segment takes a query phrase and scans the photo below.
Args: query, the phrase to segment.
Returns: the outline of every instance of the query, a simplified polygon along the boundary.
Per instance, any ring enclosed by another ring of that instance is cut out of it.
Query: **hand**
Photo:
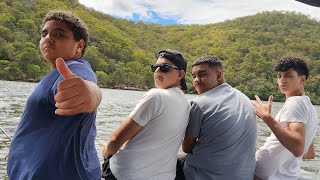
[[[100,140],[98,140],[99,144],[104,148],[102,152],[102,156],[105,158],[107,158],[111,156],[111,154],[110,156],[107,152],[107,148],[108,144]]]
[[[81,113],[85,113],[94,111],[99,105],[101,101],[102,97],[101,92],[98,86],[94,83],[90,81],[84,80],[80,77],[76,76],[67,66],[65,62],[62,58],[56,58],[56,67],[57,69],[64,79],[58,83],[57,88],[57,93],[54,98],[56,102],[56,109],[55,113],[59,115],[73,115]]]
[[[257,95],[255,95],[256,101],[252,101],[252,104],[255,106],[256,110],[256,115],[260,118],[265,121],[265,119],[269,118],[271,115],[271,108],[272,104],[273,96],[269,96],[269,99],[267,104],[264,104]]]

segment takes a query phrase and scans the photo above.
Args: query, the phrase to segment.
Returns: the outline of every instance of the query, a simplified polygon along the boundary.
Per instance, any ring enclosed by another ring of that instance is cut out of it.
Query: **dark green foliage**
[[[104,87],[147,89],[153,87],[153,74],[150,70],[150,64],[155,62],[155,54],[160,50],[169,48],[179,50],[184,54],[188,61],[187,81],[190,93],[195,93],[192,83],[191,73],[191,64],[198,57],[206,55],[215,55],[223,59],[225,74],[228,83],[242,91],[252,99],[256,94],[266,101],[272,93],[276,102],[285,100],[277,88],[273,66],[278,58],[289,55],[296,56],[307,60],[311,68],[311,74],[306,85],[306,92],[315,104],[320,104],[320,40],[320,22],[301,14],[290,12],[267,12],[214,24],[202,25],[170,25],[166,26],[155,24],[146,24],[142,22],[135,22],[122,19],[117,19],[79,4],[77,0],[5,0],[0,2],[0,79],[15,80],[26,80],[39,81],[46,73],[50,71],[50,67],[41,56],[38,45],[41,20],[47,11],[54,9],[61,9],[70,10],[83,19],[89,27],[90,41],[84,58],[88,59],[97,75],[100,85]]]

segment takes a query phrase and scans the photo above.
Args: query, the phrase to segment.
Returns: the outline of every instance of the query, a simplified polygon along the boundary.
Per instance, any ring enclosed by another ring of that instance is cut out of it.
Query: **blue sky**
[[[123,17],[129,19],[136,21],[134,22],[142,21],[146,23],[151,23],[162,24],[166,25],[164,24],[177,24],[177,21],[174,19],[160,17],[162,16],[160,15],[156,12],[153,12],[151,11],[149,12],[150,18],[144,18],[137,13],[133,13],[132,18],[130,17]]]
[[[300,13],[305,14],[320,21],[320,8],[311,6],[292,0],[80,0],[78,1],[86,6],[110,15],[136,21],[141,21],[149,23],[166,24],[206,24],[220,22],[228,19],[230,20],[236,18],[255,14],[264,11],[280,10],[300,12]]]

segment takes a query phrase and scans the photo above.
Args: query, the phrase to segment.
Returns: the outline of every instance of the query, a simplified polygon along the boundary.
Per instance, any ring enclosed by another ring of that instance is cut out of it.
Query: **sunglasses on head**
[[[175,56],[172,54],[168,52],[160,52],[157,57],[158,58],[165,58],[171,60],[177,60]]]
[[[151,67],[152,72],[155,72],[158,67],[159,67],[161,72],[165,73],[169,71],[170,69],[171,68],[179,70],[180,69],[176,66],[168,64],[155,64],[151,65]]]

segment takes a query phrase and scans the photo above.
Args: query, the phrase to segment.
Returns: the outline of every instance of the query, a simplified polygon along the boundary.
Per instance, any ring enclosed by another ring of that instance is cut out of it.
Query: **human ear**
[[[217,74],[217,80],[219,81],[223,79],[223,71],[219,69],[218,68],[216,72]]]
[[[302,75],[301,78],[301,82],[304,83],[305,82],[307,78],[306,79],[306,75]]]
[[[178,80],[181,80],[185,75],[185,74],[184,70],[180,70],[179,73]]]
[[[82,51],[85,45],[85,43],[83,39],[82,38],[79,42],[78,40],[78,43],[76,51],[78,53],[82,53]]]

